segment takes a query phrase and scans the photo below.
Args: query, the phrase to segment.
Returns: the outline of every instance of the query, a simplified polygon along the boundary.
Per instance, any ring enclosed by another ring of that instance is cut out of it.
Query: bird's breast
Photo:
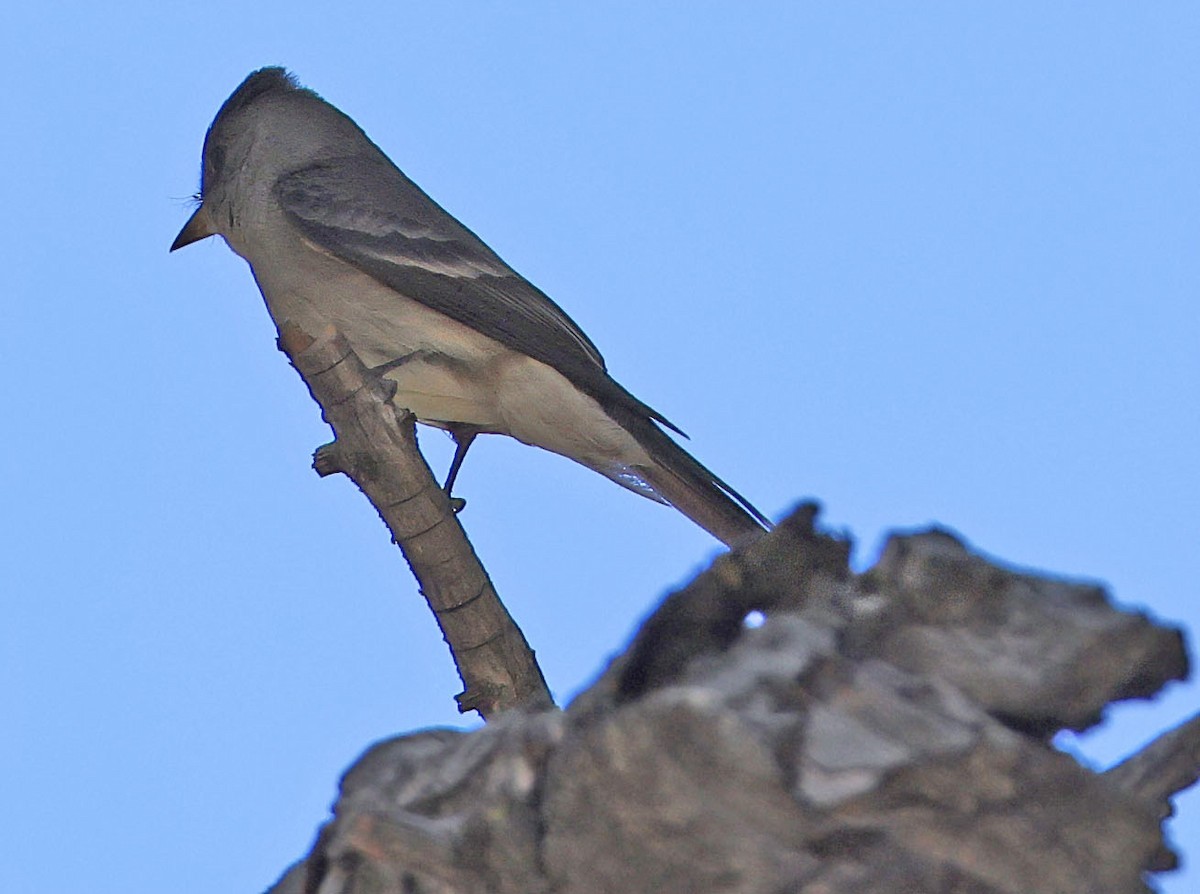
[[[578,461],[612,477],[625,474],[625,468],[650,462],[645,450],[593,400],[558,371],[400,293],[305,241],[271,250],[268,263],[256,264],[253,250],[246,255],[276,325],[290,320],[312,335],[331,324],[342,333],[368,368],[382,368],[398,388],[393,402],[413,412],[423,422],[438,426],[469,424],[484,432],[505,434]],[[290,258],[292,263],[279,263],[281,254]]]

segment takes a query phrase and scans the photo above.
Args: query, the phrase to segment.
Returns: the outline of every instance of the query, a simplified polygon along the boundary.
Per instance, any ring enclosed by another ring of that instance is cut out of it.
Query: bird
[[[353,120],[278,65],[253,71],[222,104],[204,138],[197,206],[170,247],[172,251],[217,234],[248,264],[276,325],[291,321],[312,334],[332,324],[373,372],[393,382],[393,401],[420,422],[449,432],[457,444],[444,487],[449,496],[469,447],[479,434],[501,434],[569,458],[642,496],[673,507],[729,547],[758,536],[771,527],[770,519],[678,444],[667,431],[686,437],[678,427],[616,382],[593,342],[555,302],[522,276],[406,176]]]

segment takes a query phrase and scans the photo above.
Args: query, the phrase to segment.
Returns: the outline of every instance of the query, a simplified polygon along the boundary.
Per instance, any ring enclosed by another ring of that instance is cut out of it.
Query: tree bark
[[[442,490],[417,448],[414,419],[391,403],[388,382],[369,372],[342,336],[331,327],[314,337],[287,321],[281,326],[279,344],[303,379],[335,434],[335,441],[316,450],[313,467],[323,476],[340,472],[351,478],[380,514],[407,561],[443,633],[465,688],[457,698],[460,711],[476,710],[487,720],[515,707],[543,707],[552,703],[544,678],[525,639],[502,603]]]
[[[281,879],[272,894],[466,894],[626,894],[819,892],[973,894],[1125,894],[1149,891],[1151,875],[1175,865],[1160,828],[1173,794],[1194,782],[1200,769],[1200,717],[1190,720],[1107,773],[1094,772],[1052,746],[1057,730],[1087,728],[1113,700],[1146,697],[1188,672],[1182,634],[1139,613],[1116,610],[1102,588],[999,566],[942,529],[893,536],[875,568],[857,575],[847,565],[848,545],[814,529],[815,507],[804,507],[758,542],[718,558],[710,569],[667,599],[595,683],[564,711],[512,712],[478,732],[426,731],[376,744],[346,773],[334,813],[310,854]],[[761,626],[744,623],[751,610],[766,616]]]

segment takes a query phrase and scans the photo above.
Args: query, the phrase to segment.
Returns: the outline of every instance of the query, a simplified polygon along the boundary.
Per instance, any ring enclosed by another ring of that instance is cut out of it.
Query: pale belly
[[[368,367],[388,367],[385,376],[397,384],[394,403],[411,411],[423,423],[443,428],[458,424],[474,426],[479,432],[503,434],[575,460],[635,491],[656,499],[635,468],[652,464],[648,454],[634,438],[612,420],[595,400],[579,391],[568,379],[547,365],[512,350],[466,326],[401,295],[345,264],[314,254],[310,270],[290,274],[285,282],[267,280],[255,273],[270,312],[278,325],[288,319],[314,335],[330,324],[339,330]]]

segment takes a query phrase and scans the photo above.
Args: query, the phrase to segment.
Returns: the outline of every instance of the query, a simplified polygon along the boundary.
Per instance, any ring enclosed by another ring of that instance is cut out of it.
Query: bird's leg
[[[472,426],[456,425],[446,427],[456,445],[456,451],[450,466],[443,489],[450,500],[455,512],[460,512],[465,505],[465,500],[453,497],[452,489],[460,468],[469,448],[479,431]]]
[[[456,451],[447,475],[443,488],[455,513],[460,512],[465,506],[465,499],[453,497],[452,488],[468,449],[479,431],[475,426],[461,424],[446,424],[445,427],[455,441]],[[437,355],[423,351],[415,351],[370,368],[370,372],[382,378],[389,372],[414,359],[432,360],[437,359]]]
[[[399,384],[394,380],[386,378],[388,373],[415,358],[419,352],[414,352],[402,355],[390,361],[385,362],[373,367],[368,367],[368,372],[378,378],[385,390],[386,399],[390,400],[395,397]]]
[[[387,373],[420,356],[423,352],[418,351],[402,355],[394,359],[370,368],[370,372],[381,377],[387,374]]]

